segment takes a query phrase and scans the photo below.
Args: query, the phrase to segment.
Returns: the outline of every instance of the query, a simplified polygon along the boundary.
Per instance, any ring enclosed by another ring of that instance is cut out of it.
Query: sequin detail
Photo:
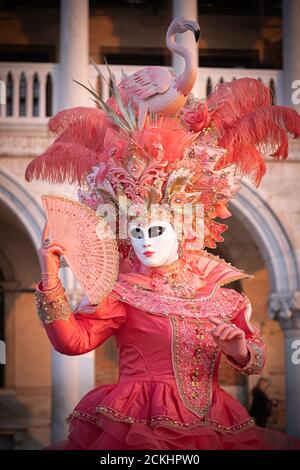
[[[120,300],[135,307],[155,315],[172,317],[200,319],[215,315],[221,317],[226,317],[231,318],[240,310],[241,305],[245,303],[245,297],[232,289],[222,288],[216,285],[213,291],[208,296],[191,299],[181,298],[173,296],[169,296],[142,288],[127,281],[123,280],[119,281],[115,284],[113,292],[110,295],[114,296]]]
[[[124,415],[109,407],[100,405],[96,407],[95,412],[115,421],[129,423],[129,424],[138,423],[148,425],[151,427],[155,427],[162,424],[168,428],[183,429],[191,429],[199,427],[206,427],[212,430],[217,431],[223,434],[237,434],[246,430],[254,426],[255,424],[254,420],[250,418],[244,422],[234,426],[223,426],[214,421],[210,420],[203,422],[199,419],[186,423],[175,420],[167,416],[155,416],[150,419],[138,419]],[[100,425],[101,420],[101,416],[95,416],[76,410],[75,410],[67,417],[66,421],[69,426],[74,419],[90,422],[98,426]]]
[[[241,371],[242,374],[245,375],[259,374],[264,367],[265,359],[265,344],[258,338],[255,338],[246,340],[247,345],[251,352],[251,358],[250,363],[245,366]]]
[[[241,366],[235,362],[232,358],[226,356],[227,361],[236,369],[241,372],[242,375],[246,375],[257,374],[261,372],[264,366],[266,358],[266,346],[262,339],[259,331],[257,327],[252,324],[247,316],[247,311],[250,304],[249,300],[245,296],[245,309],[240,312],[245,323],[248,329],[248,336],[250,331],[250,336],[246,338],[246,342],[247,348],[250,353],[250,358],[248,362],[243,366]],[[237,316],[234,321],[238,320]]]
[[[172,341],[172,362],[178,390],[183,403],[186,407],[204,421],[210,408],[212,388],[212,378],[214,371],[216,360],[220,353],[220,349],[216,344],[212,337],[207,331],[211,324],[208,319],[192,325],[190,321],[180,321],[172,317],[171,321],[173,338]]]
[[[38,316],[42,322],[49,324],[56,320],[61,320],[68,321],[72,311],[69,301],[66,295],[65,290],[61,283],[59,283],[56,289],[52,291],[40,291],[36,290],[35,295]]]

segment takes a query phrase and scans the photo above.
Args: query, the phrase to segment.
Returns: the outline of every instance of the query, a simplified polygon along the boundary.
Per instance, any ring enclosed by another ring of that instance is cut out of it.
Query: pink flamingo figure
[[[139,110],[138,125],[139,130],[143,129],[148,112],[169,115],[175,115],[184,105],[195,83],[197,72],[197,66],[190,51],[186,48],[176,43],[175,38],[175,33],[184,33],[189,30],[194,33],[196,42],[200,39],[200,28],[197,22],[189,20],[183,17],[176,17],[172,22],[169,27],[166,34],[166,43],[169,50],[182,56],[185,61],[185,67],[182,73],[178,76],[173,72],[165,68],[157,66],[148,66],[123,79],[121,83],[121,86],[129,97],[137,104]]]

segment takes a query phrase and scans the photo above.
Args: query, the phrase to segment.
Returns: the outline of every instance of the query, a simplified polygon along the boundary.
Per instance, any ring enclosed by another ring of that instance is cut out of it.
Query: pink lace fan
[[[79,202],[64,197],[52,195],[41,195],[42,201],[47,217],[49,224],[51,238],[61,242],[65,245],[66,249],[64,253],[64,258],[77,278],[82,288],[85,292],[91,304],[98,304],[112,289],[117,277],[119,265],[118,247],[112,231],[106,221],[97,214],[94,210]]]

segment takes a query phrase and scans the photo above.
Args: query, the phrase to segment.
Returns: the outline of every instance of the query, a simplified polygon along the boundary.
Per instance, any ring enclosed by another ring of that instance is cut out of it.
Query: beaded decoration
[[[199,418],[188,422],[181,422],[170,417],[166,416],[156,416],[149,419],[138,419],[130,416],[126,416],[115,410],[105,405],[100,405],[95,408],[95,415],[90,414],[76,409],[72,412],[69,415],[66,419],[67,424],[71,425],[73,420],[76,419],[83,421],[89,422],[101,428],[103,425],[101,421],[101,415],[102,415],[112,420],[131,424],[138,423],[148,425],[152,428],[155,428],[156,426],[163,425],[169,428],[185,430],[192,429],[199,427],[207,427],[207,428],[221,433],[222,434],[238,434],[255,426],[255,422],[253,418],[250,418],[243,422],[230,426],[225,426],[212,420],[203,421]]]
[[[61,320],[68,321],[72,311],[69,301],[66,295],[65,290],[60,282],[55,290],[48,291],[44,291],[36,290],[35,297],[38,315],[41,321],[45,323],[49,324],[56,320]]]

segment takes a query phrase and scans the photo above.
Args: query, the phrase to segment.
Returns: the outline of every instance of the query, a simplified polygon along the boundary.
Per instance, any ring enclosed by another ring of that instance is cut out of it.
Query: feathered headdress
[[[176,212],[187,204],[193,207],[200,204],[203,209],[204,233],[204,246],[213,248],[223,239],[221,235],[228,226],[215,221],[219,218],[224,219],[231,215],[227,208],[228,201],[237,192],[241,175],[251,176],[257,185],[265,171],[264,154],[270,154],[276,158],[287,158],[288,132],[298,138],[300,131],[300,117],[294,110],[272,105],[270,89],[257,80],[246,78],[218,85],[205,101],[187,100],[196,80],[197,67],[189,50],[176,44],[175,35],[191,31],[198,41],[200,30],[198,23],[178,16],[171,22],[166,35],[166,46],[184,57],[185,67],[180,76],[162,67],[146,67],[129,76],[124,75],[118,86],[109,67],[109,82],[105,78],[95,63],[94,67],[111,88],[112,96],[105,103],[94,89],[90,89],[81,84],[90,93],[99,108],[77,107],[60,112],[49,121],[49,130],[57,134],[56,140],[44,153],[33,160],[26,169],[26,180],[41,179],[54,183],[70,182],[80,185],[78,194],[80,201],[97,211],[99,205],[110,204],[121,215],[124,199],[129,206],[143,203],[151,212],[154,205],[161,215],[168,213],[169,208]],[[193,215],[185,237],[190,240],[197,236],[198,220]],[[123,243],[119,240],[120,250]]]
[[[257,186],[266,170],[264,156],[269,155],[278,159],[288,157],[288,132],[297,138],[300,133],[300,117],[293,109],[272,105],[271,90],[258,80],[245,78],[218,85],[206,100],[187,104],[173,117],[149,114],[142,130],[137,127],[138,110],[126,92],[123,81],[117,87],[111,74],[113,89],[112,97],[105,104],[94,90],[89,90],[101,108],[77,107],[60,112],[49,121],[49,129],[58,135],[55,141],[44,153],[33,160],[26,169],[26,180],[41,179],[54,183],[68,182],[79,184],[79,200],[94,209],[103,203],[110,203],[119,211],[118,200],[121,195],[132,204],[144,202],[149,206],[154,203],[164,207],[177,204],[198,203],[204,206],[205,246],[213,248],[223,239],[221,234],[228,226],[215,222],[216,218],[226,218],[231,215],[227,208],[228,201],[237,192],[242,175],[250,176]]]

